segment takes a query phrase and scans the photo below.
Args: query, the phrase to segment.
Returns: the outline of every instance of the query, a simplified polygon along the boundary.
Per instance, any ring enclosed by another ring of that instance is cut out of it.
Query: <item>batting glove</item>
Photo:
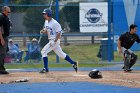
[[[40,34],[43,34],[43,30],[40,30]]]

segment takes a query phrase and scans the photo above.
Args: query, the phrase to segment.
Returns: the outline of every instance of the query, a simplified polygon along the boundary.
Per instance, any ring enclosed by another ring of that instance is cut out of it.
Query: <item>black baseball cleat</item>
[[[78,60],[77,63],[76,61],[74,65],[73,63],[73,67],[77,73],[78,69]]]
[[[44,73],[49,72],[49,70],[44,68],[40,71],[40,73]]]
[[[122,69],[127,72],[129,72],[133,70],[134,69],[125,69],[124,65],[122,68]]]
[[[131,69],[124,69],[124,72],[131,72],[133,70]]]
[[[10,73],[4,70],[0,70],[0,74],[8,74]]]

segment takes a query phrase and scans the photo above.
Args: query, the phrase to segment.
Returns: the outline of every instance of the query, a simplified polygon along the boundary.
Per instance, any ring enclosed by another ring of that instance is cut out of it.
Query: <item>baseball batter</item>
[[[48,65],[48,56],[47,54],[51,51],[53,50],[58,56],[66,60],[70,63],[71,63],[76,72],[77,72],[78,68],[78,63],[72,60],[67,54],[63,52],[60,46],[60,40],[62,32],[62,30],[61,26],[56,20],[52,18],[52,10],[48,9],[44,9],[42,13],[45,19],[44,28],[44,29],[39,32],[42,34],[46,34],[48,35],[49,43],[46,44],[41,51],[42,56],[44,63],[44,67],[42,71],[39,72],[42,73],[49,72]]]

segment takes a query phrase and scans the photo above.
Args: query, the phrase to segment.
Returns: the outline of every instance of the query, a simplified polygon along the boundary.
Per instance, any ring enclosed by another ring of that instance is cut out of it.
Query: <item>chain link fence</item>
[[[9,1],[7,5],[11,7],[11,11],[12,11],[9,17],[10,17],[12,24],[11,29],[11,33],[9,38],[12,38],[15,43],[18,43],[20,48],[26,49],[27,47],[27,43],[30,43],[33,38],[35,38],[39,39],[40,35],[40,31],[42,28],[44,23],[44,19],[42,13],[43,9],[51,7],[50,6],[50,4],[51,0],[45,0],[47,1],[41,0],[35,0],[33,3],[29,0],[23,0],[23,1],[19,3],[18,0],[7,0]],[[100,48],[102,38],[108,38],[108,33],[97,33],[99,32],[93,33],[82,33],[80,32],[79,23],[79,3],[82,2],[98,2],[98,0],[85,0],[74,2],[75,1],[68,2],[65,0],[60,0],[59,2],[59,6],[56,6],[56,2],[54,1],[51,8],[53,12],[53,18],[57,19],[60,23],[62,27],[63,31],[61,42],[62,45],[90,45],[97,44],[98,46],[97,50],[98,49],[99,51],[99,46]],[[43,36],[43,38],[40,45],[42,48],[48,41],[48,40],[46,36]],[[0,3],[1,8],[4,5],[5,1],[6,0],[1,0]],[[107,0],[100,0],[100,2],[107,2]],[[86,60],[92,62],[93,60]],[[90,54],[94,53],[93,52],[92,50]],[[112,35],[111,38],[113,38],[113,34],[110,35]],[[59,12],[57,12],[57,7],[58,9]],[[112,45],[110,46],[113,46],[113,43],[111,43]],[[114,52],[113,50],[110,51]],[[97,60],[97,59],[95,60],[96,62]]]

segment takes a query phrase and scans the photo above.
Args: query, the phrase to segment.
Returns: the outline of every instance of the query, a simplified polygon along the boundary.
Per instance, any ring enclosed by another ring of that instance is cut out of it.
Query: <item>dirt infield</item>
[[[91,79],[88,75],[89,72],[87,71],[79,71],[78,73],[71,71],[54,71],[47,73],[43,74],[36,72],[12,72],[8,75],[0,75],[0,82],[7,83],[11,82],[12,81],[23,79],[28,79],[30,84],[30,82],[59,82],[61,82],[59,83],[64,84],[68,82],[92,82],[108,84],[115,85],[131,87],[136,88],[140,88],[140,71],[133,71],[129,73],[125,73],[122,71],[101,71],[103,76],[103,78],[101,79]]]

